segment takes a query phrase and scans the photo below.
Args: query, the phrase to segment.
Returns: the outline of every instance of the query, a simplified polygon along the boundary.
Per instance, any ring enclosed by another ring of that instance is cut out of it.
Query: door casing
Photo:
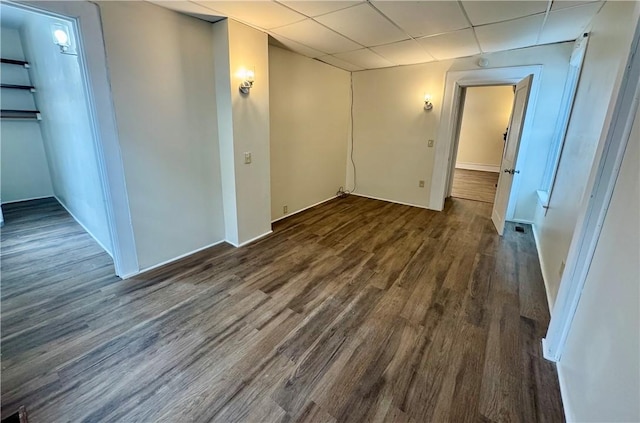
[[[520,144],[518,160],[522,160],[522,153],[527,151],[533,122],[533,112],[536,106],[540,87],[540,76],[542,72],[543,65],[520,66],[448,72],[446,76],[442,115],[436,145],[433,176],[428,209],[443,210],[445,200],[448,195],[455,162],[455,150],[459,127],[459,121],[462,111],[462,100],[465,88],[479,86],[506,85],[515,85],[530,74],[534,74]],[[514,217],[516,195],[519,191],[521,174],[515,175],[506,214],[508,221]]]

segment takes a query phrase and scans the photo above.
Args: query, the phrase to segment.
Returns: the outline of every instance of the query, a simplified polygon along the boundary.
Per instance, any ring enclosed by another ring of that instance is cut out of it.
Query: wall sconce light
[[[431,95],[427,94],[425,94],[424,99],[424,110],[425,110],[429,111],[433,109],[433,105]]]
[[[68,30],[63,25],[59,24],[52,24],[52,32],[54,44],[58,45],[60,49],[61,53],[66,53],[69,49],[71,45],[69,34]]]
[[[254,70],[241,70],[240,75],[242,81],[239,87],[239,91],[243,94],[247,95],[249,94],[254,82]]]

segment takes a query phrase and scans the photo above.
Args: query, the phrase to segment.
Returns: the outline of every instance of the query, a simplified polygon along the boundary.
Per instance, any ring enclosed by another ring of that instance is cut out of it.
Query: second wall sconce
[[[243,94],[247,95],[249,94],[254,82],[254,70],[243,70],[240,72],[242,81],[239,87],[239,91]]]
[[[57,23],[51,25],[51,28],[53,37],[53,41],[60,49],[60,53],[67,53],[71,45],[71,39],[70,41],[69,31],[64,25]]]
[[[431,96],[429,94],[425,94],[424,99],[424,110],[425,110],[429,111],[433,109],[433,105]]]

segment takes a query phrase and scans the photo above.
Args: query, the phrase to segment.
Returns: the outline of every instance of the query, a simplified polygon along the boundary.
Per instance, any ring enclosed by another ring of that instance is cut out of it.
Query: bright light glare
[[[58,45],[64,46],[68,46],[69,44],[69,39],[68,35],[64,30],[60,29],[56,29],[53,34],[55,38]]]

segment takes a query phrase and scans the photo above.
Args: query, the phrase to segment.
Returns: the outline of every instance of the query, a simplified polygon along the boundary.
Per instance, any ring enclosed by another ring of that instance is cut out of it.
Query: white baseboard
[[[228,240],[224,241],[235,247],[238,248],[245,246],[253,242],[265,237],[269,235],[274,231],[270,230],[268,232],[264,233],[253,238],[243,242],[239,244],[237,244]]]
[[[96,236],[94,236],[92,232],[78,219],[60,199],[56,196],[54,196],[54,197],[79,225],[92,237],[109,256],[113,259],[113,253],[108,249],[106,247]]]
[[[553,306],[550,295],[550,291],[548,281],[549,279],[546,273],[546,268],[543,257],[541,253],[541,249],[539,237],[536,225],[532,223],[531,226],[537,252],[539,263],[544,284],[546,297],[549,309],[550,315],[553,311]]]
[[[196,249],[173,258],[169,259],[157,264],[145,268],[134,274],[127,275],[122,279],[125,279],[142,274],[166,265],[177,261],[197,253],[199,252],[226,242],[225,240],[221,240],[215,242]]]
[[[471,170],[498,173],[500,172],[500,165],[488,165],[484,164],[472,163],[456,162],[455,167],[457,169]]]
[[[334,199],[338,197],[334,195],[326,199],[298,210],[287,214],[283,216],[271,221],[271,223],[274,223],[280,220],[290,217],[294,215],[302,212],[306,210]]]
[[[14,200],[2,202],[2,205],[10,204],[15,203],[36,200],[51,198],[57,198],[53,195],[45,195],[47,196],[42,196],[29,198]]]
[[[431,210],[426,206],[420,205],[399,201],[387,199],[386,198],[376,197],[359,193],[352,193],[350,194],[371,199],[389,202],[398,204],[410,206],[424,209],[428,209]]]
[[[529,220],[523,219],[517,219],[511,218],[506,220],[509,222],[511,222],[525,224],[533,225],[534,222]]]

